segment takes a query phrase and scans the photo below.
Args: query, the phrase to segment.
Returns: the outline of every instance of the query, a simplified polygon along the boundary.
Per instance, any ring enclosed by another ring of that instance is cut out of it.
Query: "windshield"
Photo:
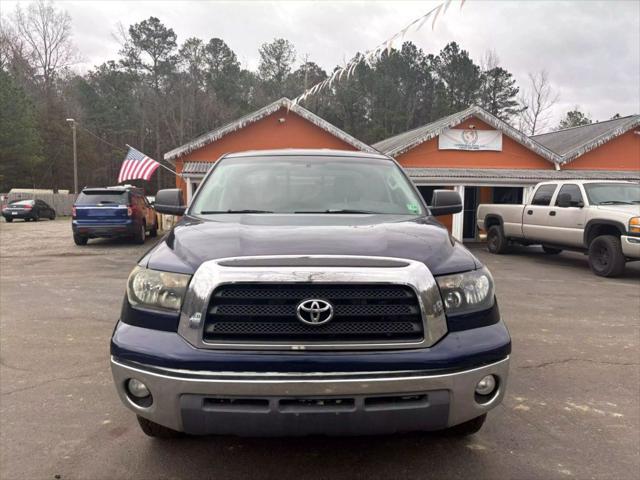
[[[190,214],[246,213],[366,213],[420,215],[424,212],[420,201],[406,178],[393,162],[386,160],[339,157],[265,157],[223,159],[199,190],[190,210]]]
[[[590,204],[595,205],[620,204],[636,204],[640,203],[640,184],[626,183],[588,183],[583,185],[589,199]]]
[[[8,204],[11,206],[24,206],[29,205],[33,206],[34,204],[34,200],[20,200],[18,201],[13,201]]]

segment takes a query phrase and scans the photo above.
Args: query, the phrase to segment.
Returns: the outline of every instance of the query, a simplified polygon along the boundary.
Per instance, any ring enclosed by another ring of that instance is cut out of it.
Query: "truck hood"
[[[614,212],[622,216],[626,215],[630,218],[636,216],[640,216],[640,205],[636,204],[632,205],[619,204],[617,205],[597,205],[595,206],[598,210],[610,212]]]
[[[460,272],[479,268],[481,264],[467,249],[453,239],[442,225],[432,218],[383,215],[254,215],[250,214],[236,215],[216,215],[214,220],[185,217],[154,247],[138,263],[153,269],[191,274],[204,262],[209,260],[230,257],[273,255],[351,255],[405,258],[422,262],[436,275]]]

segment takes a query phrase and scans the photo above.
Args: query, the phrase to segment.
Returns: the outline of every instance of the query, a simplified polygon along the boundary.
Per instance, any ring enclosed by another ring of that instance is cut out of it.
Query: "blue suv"
[[[85,188],[77,198],[73,208],[72,219],[72,228],[75,245],[86,245],[89,238],[131,237],[137,243],[141,244],[145,242],[147,234],[152,237],[157,236],[158,225],[155,211],[144,195],[143,190],[130,186],[116,186],[118,187],[95,188]]]

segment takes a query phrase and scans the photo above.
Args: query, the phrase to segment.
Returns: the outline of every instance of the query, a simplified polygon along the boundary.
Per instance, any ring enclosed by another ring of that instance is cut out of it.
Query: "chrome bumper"
[[[426,430],[450,427],[482,415],[498,405],[503,399],[508,377],[509,358],[487,365],[454,373],[434,374],[418,371],[346,373],[250,373],[181,371],[120,362],[112,356],[111,367],[118,394],[125,405],[137,414],[152,421],[176,430],[200,434],[228,433],[265,435],[319,433],[340,434],[383,433],[413,429]],[[134,377],[147,385],[153,397],[153,403],[147,407],[139,406],[130,399],[126,390],[126,381]],[[479,380],[490,373],[498,377],[498,388],[493,397],[485,403],[477,403],[474,390]],[[384,397],[402,394],[423,400],[414,404],[395,404],[385,401]],[[292,401],[299,402],[300,409],[291,408]],[[253,408],[257,400],[265,402],[263,406]],[[375,398],[384,400],[368,403],[367,398]],[[332,398],[348,402],[336,405]],[[246,399],[246,402],[234,403],[234,399]],[[312,406],[304,402],[315,402]]]
[[[622,251],[625,256],[636,260],[640,260],[640,237],[623,236],[621,238]]]

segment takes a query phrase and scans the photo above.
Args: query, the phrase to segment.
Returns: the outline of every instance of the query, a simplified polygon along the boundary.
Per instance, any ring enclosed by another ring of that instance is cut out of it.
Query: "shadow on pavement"
[[[451,438],[438,433],[428,434],[413,433],[376,437],[312,437],[290,438],[191,437],[170,441],[149,441],[148,447],[139,453],[144,464],[162,464],[168,477],[182,473],[187,469],[191,472],[206,472],[215,467],[229,473],[234,477],[251,476],[255,478],[292,478],[296,476],[307,479],[322,478],[436,478],[450,475],[452,469],[479,477],[491,476],[487,470],[491,468],[487,462],[488,456],[468,446],[474,444],[473,437],[463,438]]]

